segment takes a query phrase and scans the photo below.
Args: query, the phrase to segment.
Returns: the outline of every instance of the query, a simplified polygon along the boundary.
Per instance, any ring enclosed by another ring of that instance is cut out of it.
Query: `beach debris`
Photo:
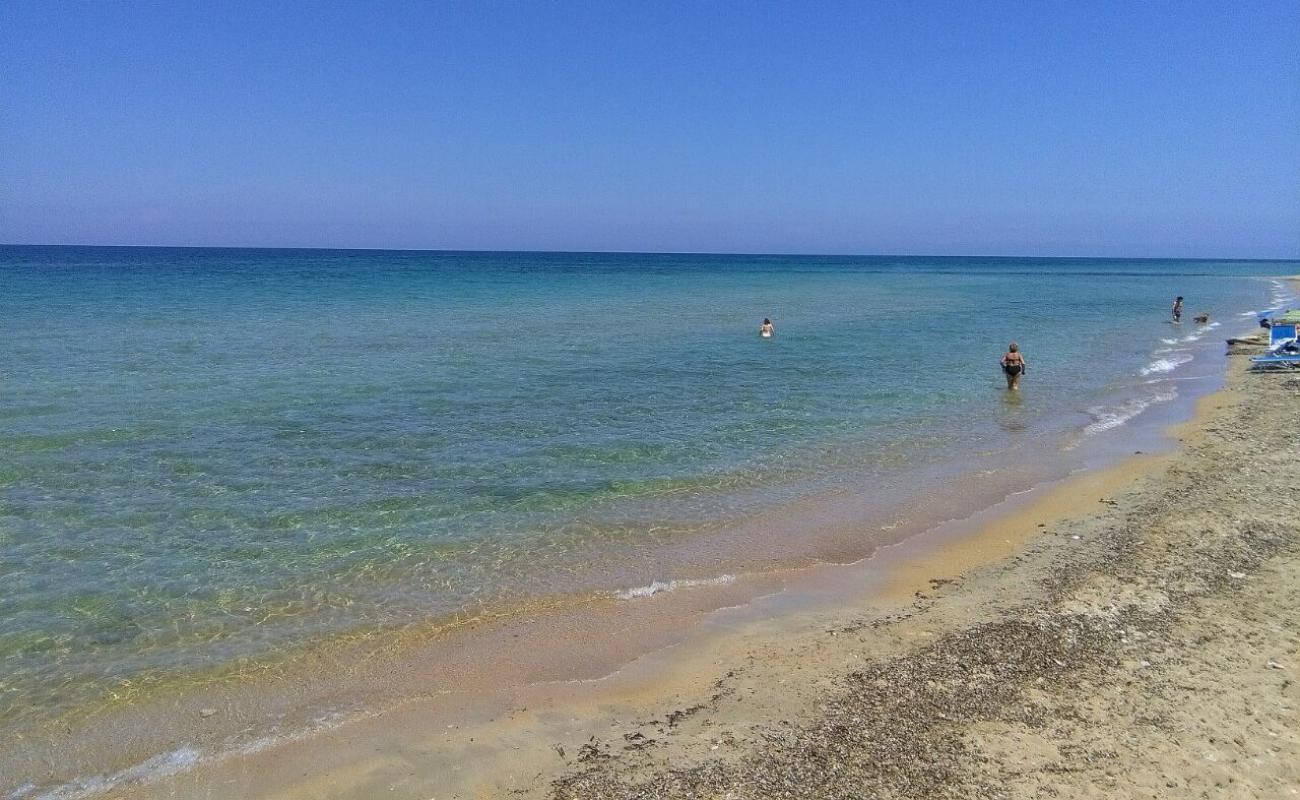
[[[590,740],[582,745],[579,749],[577,756],[579,762],[588,762],[609,759],[614,756],[604,750],[609,747],[598,740],[593,735]]]
[[[703,704],[699,704],[688,708],[675,710],[666,715],[667,724],[671,727],[676,726],[680,721],[701,711],[707,707]]]
[[[200,717],[205,718],[211,717],[218,713],[216,708],[206,707],[208,708],[202,708],[199,712]]]
[[[1283,670],[1286,668],[1284,666],[1275,661],[1270,659],[1266,664],[1267,668],[1272,669],[1279,670]]]
[[[631,732],[623,735],[623,739],[627,742],[623,749],[626,750],[639,750],[659,744],[657,740],[646,736],[639,732]]]

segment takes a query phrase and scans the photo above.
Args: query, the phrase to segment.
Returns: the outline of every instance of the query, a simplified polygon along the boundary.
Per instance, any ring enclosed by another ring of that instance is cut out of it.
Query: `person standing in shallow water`
[[[1184,305],[1182,296],[1177,296],[1172,307],[1172,316],[1173,322],[1177,323],[1181,321],[1182,314]]]
[[[1006,378],[1008,390],[1018,391],[1020,379],[1026,370],[1027,364],[1016,343],[1011,342],[1007,352],[1002,356],[1001,363]]]
[[[760,328],[760,336],[764,338],[771,338],[774,333],[774,327],[769,318],[765,318]]]

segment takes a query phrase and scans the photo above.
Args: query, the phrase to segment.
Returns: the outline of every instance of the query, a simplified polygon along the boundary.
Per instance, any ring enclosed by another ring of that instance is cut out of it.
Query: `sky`
[[[1300,8],[1292,2],[800,2],[356,2],[63,2],[0,1],[0,243],[536,250],[1277,258],[1300,258]]]

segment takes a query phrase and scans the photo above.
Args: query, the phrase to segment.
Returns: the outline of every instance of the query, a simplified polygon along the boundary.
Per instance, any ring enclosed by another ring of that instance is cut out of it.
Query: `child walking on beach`
[[[1021,376],[1026,370],[1027,365],[1016,342],[1009,343],[1008,352],[1004,354],[1000,362],[1006,377],[1007,390],[1018,391]]]

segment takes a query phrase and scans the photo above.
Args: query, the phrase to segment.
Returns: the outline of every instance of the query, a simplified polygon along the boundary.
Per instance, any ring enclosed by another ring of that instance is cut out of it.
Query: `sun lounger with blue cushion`
[[[1297,322],[1274,320],[1270,330],[1270,338],[1269,349],[1265,355],[1252,358],[1252,369],[1260,370],[1289,369],[1300,369],[1300,339],[1297,339]]]
[[[1292,322],[1275,322],[1269,329],[1270,337],[1269,348],[1270,352],[1284,345],[1297,339],[1297,324]]]
[[[1268,355],[1251,358],[1252,365],[1252,369],[1260,370],[1287,369],[1295,369],[1300,370],[1300,354],[1294,355]]]

